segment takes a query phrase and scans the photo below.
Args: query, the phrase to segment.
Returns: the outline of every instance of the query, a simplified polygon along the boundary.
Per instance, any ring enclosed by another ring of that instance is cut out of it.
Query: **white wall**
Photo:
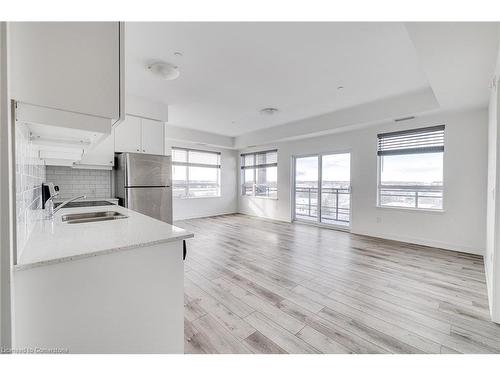
[[[170,156],[172,147],[182,147],[203,150],[221,152],[221,196],[210,198],[195,198],[189,199],[173,198],[173,219],[177,220],[233,213],[237,212],[237,175],[236,171],[238,160],[237,155],[237,151],[207,146],[200,145],[178,141],[166,138],[166,154]]]
[[[500,259],[499,255],[500,238],[499,234],[500,230],[500,203],[498,198],[500,193],[500,185],[498,167],[500,164],[500,117],[498,114],[500,95],[498,95],[499,88],[500,60],[499,56],[496,72],[496,76],[493,80],[494,84],[491,90],[490,95],[488,126],[488,173],[487,196],[487,222],[486,245],[486,253],[484,258],[488,291],[490,311],[492,316],[493,321],[500,323]]]
[[[133,95],[127,94],[125,101],[126,113],[132,115],[164,122],[168,120],[168,106],[163,103],[154,102],[150,100],[140,97]]]
[[[352,232],[478,254],[484,254],[485,245],[487,160],[487,111],[483,109],[460,112],[430,115],[401,123],[391,122],[358,130],[290,142],[279,143],[245,150],[250,151],[278,148],[278,200],[272,200],[239,195],[239,212],[247,214],[287,221],[291,220],[291,172],[292,156],[350,150],[352,154],[351,159],[352,205]],[[376,208],[377,184],[376,133],[400,129],[424,127],[439,124],[446,124],[444,167],[444,212],[426,212],[400,209]],[[302,126],[307,128],[308,120],[303,120]]]
[[[484,258],[491,309],[493,274],[493,263],[497,239],[497,225],[498,205],[495,197],[498,192],[497,182],[498,178],[497,174],[498,144],[499,140],[498,135],[498,119],[497,112],[498,102],[497,87],[492,87],[489,106],[488,131],[488,169],[487,192],[487,209],[486,232],[486,253]]]
[[[221,135],[193,129],[180,127],[170,124],[166,124],[165,130],[168,137],[171,141],[189,142],[190,144],[203,143],[204,145],[223,148],[234,148],[234,139],[233,137]]]
[[[260,145],[264,143],[290,141],[298,139],[311,138],[344,131],[358,129],[392,119],[409,116],[413,114],[422,113],[438,109],[439,105],[431,88],[426,88],[417,91],[377,100],[302,120],[292,122],[243,134],[235,138],[235,147],[239,149],[255,145]]]
[[[11,215],[10,178],[10,162],[9,157],[11,150],[9,146],[10,142],[10,134],[9,109],[7,77],[7,26],[6,22],[0,22],[0,347],[10,348],[11,344],[11,295],[10,291],[11,279],[11,253],[12,249],[11,242],[11,228],[12,224]]]

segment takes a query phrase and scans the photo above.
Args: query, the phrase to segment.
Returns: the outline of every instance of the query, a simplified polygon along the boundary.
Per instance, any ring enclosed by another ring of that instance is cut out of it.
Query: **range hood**
[[[91,149],[107,136],[111,134],[112,126],[110,119],[84,114],[49,108],[15,101],[15,117],[16,123],[24,123],[30,131],[30,139],[39,151],[39,157],[48,165],[66,165],[71,166],[80,161],[83,155]]]

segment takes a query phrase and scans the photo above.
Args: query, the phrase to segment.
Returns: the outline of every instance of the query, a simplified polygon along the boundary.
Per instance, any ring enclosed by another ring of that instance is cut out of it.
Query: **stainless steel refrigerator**
[[[135,153],[122,153],[116,155],[115,170],[114,175],[115,195],[119,200],[120,205],[156,219],[172,224],[172,198],[171,167],[171,156],[152,155]]]

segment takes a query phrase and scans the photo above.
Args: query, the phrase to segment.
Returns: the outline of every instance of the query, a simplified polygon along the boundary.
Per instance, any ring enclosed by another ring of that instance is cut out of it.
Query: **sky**
[[[434,182],[443,182],[443,153],[428,153],[426,154],[418,154],[402,155],[384,156],[381,162],[381,182],[418,182],[427,184]]]
[[[217,182],[218,176],[220,169],[213,168],[190,167],[190,180],[196,181]],[[184,181],[186,177],[186,166],[173,166],[173,181]]]
[[[322,176],[324,181],[350,181],[350,156],[349,152],[344,154],[340,154],[324,155],[322,162]],[[296,179],[298,182],[303,181],[314,181],[318,179],[318,159],[317,155],[312,157],[296,158]]]
[[[443,153],[429,153],[424,154],[384,156],[381,162],[381,182],[405,182],[414,182],[426,184],[438,182],[442,182],[443,178],[442,173],[443,157]],[[350,181],[350,153],[340,154],[324,155],[322,163],[323,165],[323,181]],[[318,181],[318,156],[309,157],[297,158],[296,171],[296,177],[298,182],[303,181]],[[194,180],[209,181],[217,181],[218,170],[213,168],[195,168],[191,168],[190,178]],[[174,180],[183,180],[185,177],[185,167],[174,167]],[[276,168],[268,168],[268,181],[276,182]]]
[[[426,184],[443,181],[443,153],[428,153],[426,154],[400,155],[384,156],[381,162],[381,182],[414,182]],[[323,155],[323,181],[350,181],[350,154],[343,154]],[[296,178],[298,182],[303,181],[317,181],[318,177],[318,156],[297,158],[296,171]]]

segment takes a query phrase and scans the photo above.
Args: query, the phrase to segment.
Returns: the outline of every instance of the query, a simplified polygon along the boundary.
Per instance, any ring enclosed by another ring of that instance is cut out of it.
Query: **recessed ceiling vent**
[[[395,122],[399,122],[404,121],[415,119],[415,116],[410,116],[406,117],[400,118],[394,120]]]
[[[271,116],[277,113],[279,110],[276,108],[271,107],[267,107],[260,110],[260,114],[262,115]]]

